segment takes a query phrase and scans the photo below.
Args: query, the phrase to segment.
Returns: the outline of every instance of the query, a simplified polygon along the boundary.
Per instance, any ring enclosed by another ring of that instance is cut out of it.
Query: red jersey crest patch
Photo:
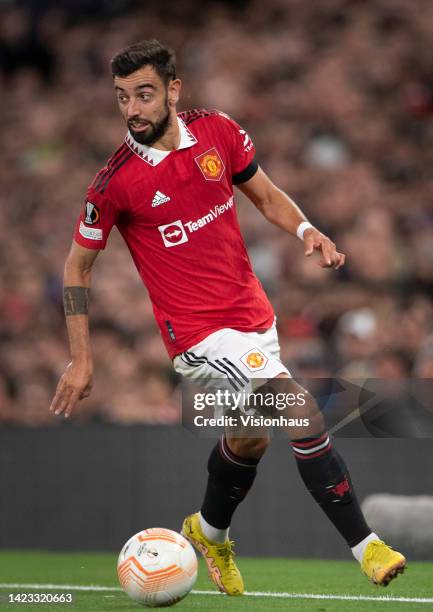
[[[195,160],[203,175],[206,180],[216,181],[220,180],[225,170],[224,164],[218,152],[214,146],[212,148],[195,158]]]

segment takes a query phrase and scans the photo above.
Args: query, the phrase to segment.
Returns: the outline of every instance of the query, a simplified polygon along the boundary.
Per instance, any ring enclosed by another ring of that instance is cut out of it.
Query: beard
[[[134,130],[130,124],[140,123],[140,119],[137,117],[130,118],[127,122],[129,130],[135,141],[143,145],[150,146],[163,137],[170,125],[170,116],[168,104],[166,102],[165,107],[165,112],[163,116],[159,121],[155,122],[147,121],[142,123],[148,124],[147,130],[143,132]]]

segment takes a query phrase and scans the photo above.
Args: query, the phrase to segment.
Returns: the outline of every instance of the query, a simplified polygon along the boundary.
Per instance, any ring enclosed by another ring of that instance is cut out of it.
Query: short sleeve
[[[98,191],[95,187],[96,179],[88,189],[83,206],[75,227],[74,240],[83,247],[91,249],[104,249],[109,235],[113,226],[116,222],[118,216],[117,207],[105,193]]]
[[[232,183],[236,185],[248,181],[257,171],[258,165],[255,159],[255,155],[256,151],[253,143],[247,132],[238,124],[232,119],[223,113],[220,113],[223,118],[228,133],[231,155]]]

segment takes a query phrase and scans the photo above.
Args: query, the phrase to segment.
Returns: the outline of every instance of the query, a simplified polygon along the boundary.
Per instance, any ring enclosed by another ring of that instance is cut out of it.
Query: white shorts
[[[243,332],[228,328],[221,329],[211,334],[197,344],[175,357],[173,363],[175,370],[186,378],[202,386],[207,390],[226,388],[232,391],[242,391],[249,393],[254,391],[254,379],[271,379],[282,373],[292,376],[280,359],[280,350],[276,328],[276,320],[272,327],[263,332]]]

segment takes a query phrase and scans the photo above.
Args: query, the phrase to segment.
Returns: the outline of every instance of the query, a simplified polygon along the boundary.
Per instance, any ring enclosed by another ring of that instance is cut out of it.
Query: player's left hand
[[[318,251],[321,253],[321,257],[317,264],[324,268],[333,268],[337,270],[345,264],[345,254],[341,253],[336,250],[336,245],[330,239],[315,228],[309,228],[304,232],[304,236],[303,240],[305,248],[305,254],[307,257],[312,255],[314,251]]]

